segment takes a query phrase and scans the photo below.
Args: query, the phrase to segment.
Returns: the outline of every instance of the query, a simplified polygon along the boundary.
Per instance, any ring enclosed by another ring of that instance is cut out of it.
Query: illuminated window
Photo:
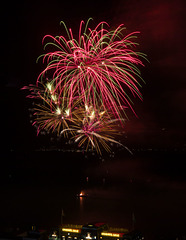
[[[77,229],[66,228],[62,228],[62,231],[67,232],[79,233],[79,230]]]

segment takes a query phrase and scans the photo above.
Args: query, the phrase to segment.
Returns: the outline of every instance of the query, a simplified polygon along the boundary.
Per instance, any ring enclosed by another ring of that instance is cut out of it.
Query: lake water
[[[1,225],[30,225],[34,223],[43,228],[49,228],[61,225],[61,218],[62,208],[64,213],[63,220],[64,223],[83,224],[94,221],[100,221],[105,222],[114,227],[125,227],[129,229],[136,228],[144,232],[148,239],[156,238],[155,236],[165,235],[174,236],[184,233],[186,228],[186,182],[184,177],[185,169],[185,153],[169,154],[165,153],[147,154],[126,157],[124,161],[122,156],[108,160],[103,159],[94,161],[87,159],[82,160],[70,158],[65,164],[59,164],[59,159],[51,161],[40,153],[40,156],[33,158],[33,152],[31,157],[30,154],[16,156],[17,162],[13,164],[13,160],[8,163],[5,169],[9,175],[4,174],[4,184],[1,184],[1,203],[0,207],[1,217]],[[83,190],[87,197],[79,198],[75,196]],[[7,168],[11,162],[13,168]],[[55,159],[62,155],[55,154]],[[27,164],[25,164],[24,158],[27,158]],[[52,153],[45,153],[47,156],[51,154]]]

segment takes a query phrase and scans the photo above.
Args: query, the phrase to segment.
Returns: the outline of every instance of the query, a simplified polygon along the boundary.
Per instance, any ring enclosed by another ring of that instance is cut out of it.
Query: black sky
[[[42,37],[47,34],[56,35],[63,34],[63,30],[59,23],[62,20],[76,32],[79,26],[79,23],[82,19],[86,21],[89,17],[93,17],[95,26],[100,21],[105,20],[113,28],[124,22],[128,32],[139,30],[141,33],[138,39],[140,45],[138,50],[147,54],[150,63],[145,62],[145,68],[141,68],[142,75],[146,83],[141,90],[144,98],[143,103],[138,99],[134,99],[134,108],[139,118],[136,118],[130,111],[128,112],[130,120],[127,124],[125,130],[129,138],[128,141],[138,145],[139,141],[143,145],[147,144],[152,147],[156,144],[172,148],[176,147],[185,148],[185,135],[186,91],[185,68],[186,64],[185,55],[185,42],[186,38],[185,27],[186,20],[185,13],[186,5],[184,0],[167,1],[169,0],[157,1],[153,0],[149,1],[142,0],[138,1],[134,0],[116,1],[79,1],[73,2],[53,0],[55,1],[19,1],[6,4],[3,11],[2,20],[3,25],[2,46],[3,56],[1,77],[3,88],[2,102],[4,115],[6,116],[5,127],[5,135],[9,136],[7,141],[18,142],[23,145],[28,141],[30,134],[34,135],[30,129],[27,109],[29,108],[29,101],[25,100],[26,93],[19,91],[21,87],[30,83],[35,83],[36,79],[42,68],[42,64],[36,64],[37,57],[44,52],[42,44]]]

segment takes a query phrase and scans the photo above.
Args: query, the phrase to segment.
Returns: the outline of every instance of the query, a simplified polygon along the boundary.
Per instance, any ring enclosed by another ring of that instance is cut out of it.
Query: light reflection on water
[[[65,216],[62,218],[64,223],[82,224],[94,221],[103,221],[114,227],[123,227],[131,229],[135,220],[135,227],[139,229],[143,232],[149,232],[155,234],[166,232],[178,232],[185,231],[186,201],[186,182],[168,177],[176,172],[175,177],[179,177],[180,171],[184,177],[184,166],[179,160],[185,161],[185,155],[176,156],[171,158],[167,155],[158,154],[157,156],[153,155],[154,160],[148,157],[127,159],[115,159],[112,161],[97,163],[90,163],[85,166],[77,165],[73,172],[67,170],[65,176],[61,175],[61,169],[59,169],[59,178],[56,178],[56,173],[52,175],[53,179],[49,176],[45,177],[43,181],[37,182],[26,184],[21,180],[24,176],[20,171],[20,180],[24,184],[12,183],[8,186],[1,189],[1,203],[0,207],[1,217],[0,223],[8,222],[11,224],[34,224],[45,227],[59,226],[61,222],[61,213],[63,208]],[[82,189],[88,197],[77,198],[77,195]],[[47,167],[45,162],[45,171],[49,168],[51,174],[51,160]],[[96,179],[96,184],[90,182],[92,178]],[[82,184],[81,174],[86,181]],[[89,176],[89,182],[87,185],[87,176]],[[64,166],[63,171],[68,168]],[[30,171],[34,171],[31,167]]]
[[[133,211],[134,211],[133,205],[133,201],[131,201],[131,196],[128,195],[128,199],[124,197],[121,196],[121,194],[117,195],[115,191],[111,190],[103,191],[98,189],[98,190],[95,189],[92,191],[88,191],[90,196],[82,198],[77,199],[76,201],[79,201],[80,213],[80,218],[81,222],[100,221],[107,222],[109,225],[116,226],[131,228],[132,222],[131,220]],[[92,196],[91,193],[92,192]]]
[[[128,182],[119,186],[113,186],[106,189],[100,188],[88,189],[84,192],[89,195],[86,197],[74,198],[73,202],[76,206],[71,214],[71,217],[67,218],[68,222],[84,224],[85,223],[93,221],[103,221],[114,227],[124,227],[132,230],[134,224],[135,228],[139,229],[143,232],[150,234],[160,235],[164,233],[174,234],[177,233],[182,233],[185,229],[185,222],[186,210],[185,206],[186,198],[186,184],[176,181],[172,181],[162,178],[154,178],[153,182],[148,180],[144,181],[138,179],[133,182]]]
[[[102,221],[107,223],[111,226],[116,227],[124,227],[130,230],[132,229],[134,224],[135,228],[140,230],[148,236],[159,236],[165,234],[174,235],[179,233],[180,234],[185,231],[185,217],[186,211],[185,207],[186,197],[186,193],[177,191],[176,189],[170,188],[164,188],[162,189],[156,189],[149,194],[143,190],[143,191],[140,197],[138,193],[133,195],[125,189],[126,197],[120,198],[116,197],[108,198],[99,189],[96,197],[90,197],[84,198],[74,199],[74,202],[76,202],[76,207],[69,218],[66,219],[67,222],[78,223],[83,224],[88,222],[97,221]],[[114,191],[110,191],[111,195]],[[99,193],[101,195],[98,197]]]

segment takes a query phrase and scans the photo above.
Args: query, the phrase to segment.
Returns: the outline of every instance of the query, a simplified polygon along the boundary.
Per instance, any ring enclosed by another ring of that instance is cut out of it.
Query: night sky
[[[42,63],[36,64],[37,57],[44,52],[42,44],[42,39],[44,35],[49,34],[54,35],[63,34],[63,30],[59,23],[62,20],[76,32],[79,27],[79,23],[82,19],[86,21],[89,17],[93,17],[95,25],[103,20],[108,22],[112,28],[117,27],[119,24],[124,23],[128,32],[137,31],[141,32],[138,38],[139,45],[138,50],[147,54],[150,63],[145,62],[145,68],[141,68],[142,76],[146,83],[141,90],[144,98],[142,103],[139,99],[134,99],[134,108],[138,117],[137,119],[129,109],[128,113],[130,121],[127,122],[125,129],[130,141],[134,142],[134,144],[148,144],[152,148],[155,143],[163,147],[171,147],[185,148],[185,136],[186,88],[184,67],[186,62],[184,53],[186,49],[185,44],[185,5],[184,1],[143,1],[128,0],[124,1],[107,1],[107,5],[102,1],[77,1],[72,4],[67,1],[41,1],[33,2],[27,1],[15,2],[10,5],[7,2],[2,17],[3,28],[2,44],[3,56],[1,76],[3,88],[2,100],[3,104],[3,115],[7,117],[3,119],[4,123],[5,137],[13,149],[15,145],[29,145],[34,134],[28,125],[28,115],[29,101],[25,100],[26,92],[20,91],[20,88],[31,83],[35,83],[38,75],[43,68]]]
[[[59,23],[62,19],[74,32],[78,28],[81,20],[86,21],[90,16],[94,19],[92,26],[96,25],[101,21],[107,21],[112,29],[122,23],[127,27],[126,32],[140,31],[138,38],[139,45],[138,50],[147,54],[149,62],[145,62],[145,68],[141,67],[142,76],[146,83],[142,88],[143,101],[134,98],[134,108],[138,118],[129,109],[128,114],[130,120],[126,123],[124,139],[124,143],[135,152],[149,149],[161,151],[167,151],[174,156],[170,164],[166,156],[159,159],[157,166],[154,159],[151,166],[145,167],[145,178],[150,180],[156,170],[151,170],[154,166],[158,167],[159,176],[182,182],[182,190],[186,183],[185,172],[186,168],[184,163],[186,147],[186,129],[185,125],[186,107],[186,59],[185,55],[186,51],[186,5],[185,0],[145,0],[67,1],[58,0],[48,1],[15,1],[3,3],[3,11],[1,15],[2,32],[1,39],[1,81],[1,138],[3,142],[2,146],[1,169],[1,188],[17,189],[25,177],[25,184],[31,184],[26,173],[30,173],[30,178],[36,177],[35,183],[43,178],[49,182],[48,176],[51,165],[49,155],[42,155],[41,149],[63,148],[63,146],[45,136],[36,136],[36,130],[31,126],[28,108],[32,107],[32,102],[26,98],[27,92],[20,90],[23,86],[35,83],[38,75],[43,67],[41,63],[36,63],[37,57],[44,52],[42,44],[43,35],[50,34],[56,36],[64,33]],[[67,154],[60,159],[58,154],[53,154],[59,158],[54,159],[55,169],[58,165],[65,171],[71,167],[66,162]],[[134,171],[131,163],[129,169],[134,177],[140,180],[144,173],[144,164],[139,165],[139,171]],[[86,176],[86,169],[77,164],[79,171]],[[84,161],[78,152],[80,164]],[[92,167],[92,163],[86,163],[87,168]],[[58,178],[53,178],[53,184],[59,180]],[[39,175],[44,168],[42,177]],[[10,196],[5,194],[5,200]],[[30,163],[34,167],[27,167]],[[72,155],[71,162],[75,161]],[[33,171],[37,168],[37,173]],[[113,179],[115,174],[113,169]],[[115,165],[117,169],[117,160]]]

